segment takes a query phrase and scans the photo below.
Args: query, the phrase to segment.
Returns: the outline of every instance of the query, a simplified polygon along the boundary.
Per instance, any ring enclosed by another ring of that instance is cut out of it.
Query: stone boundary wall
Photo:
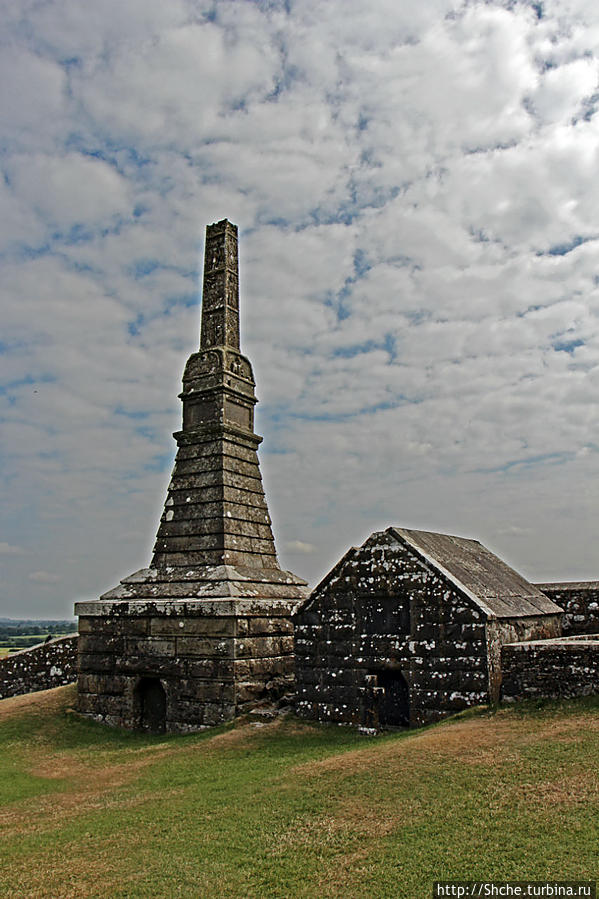
[[[33,646],[11,654],[0,660],[0,699],[56,687],[75,682],[77,678],[77,654],[78,634],[73,634]]]
[[[541,583],[535,585],[564,610],[563,626],[562,630],[563,636],[571,636],[583,634],[594,634],[599,633],[599,581],[583,582]]]
[[[502,647],[502,698],[507,701],[531,698],[572,698],[599,693],[599,635],[592,637],[581,636],[568,639],[556,639],[507,644]]]

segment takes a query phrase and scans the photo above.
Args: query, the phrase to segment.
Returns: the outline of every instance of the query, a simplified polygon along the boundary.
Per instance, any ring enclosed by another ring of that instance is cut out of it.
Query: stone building
[[[423,725],[471,705],[498,700],[501,680],[500,657],[502,644],[560,636],[562,609],[477,541],[441,534],[392,527],[370,536],[360,548],[351,548],[315,589],[296,617],[296,645],[297,712],[304,717],[365,727]]]
[[[178,450],[150,567],[132,574],[96,602],[77,602],[75,612],[79,617],[79,650],[78,702],[81,713],[114,725],[152,730],[185,731],[222,722],[252,706],[276,702],[293,691],[293,628],[291,616],[308,594],[304,581],[279,567],[256,451],[262,439],[254,433],[255,385],[250,361],[239,351],[238,229],[225,219],[206,229],[200,349],[188,359],[183,378],[183,428],[175,434]]]

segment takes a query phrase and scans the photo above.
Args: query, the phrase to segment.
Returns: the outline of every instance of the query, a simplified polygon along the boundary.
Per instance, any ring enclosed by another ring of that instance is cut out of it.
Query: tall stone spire
[[[183,379],[183,427],[175,436],[179,449],[155,546],[152,567],[215,565],[244,565],[262,568],[279,568],[256,452],[262,438],[254,433],[255,384],[250,361],[239,352],[239,309],[237,227],[225,220],[207,227],[205,252],[200,350],[188,359]]]
[[[75,604],[80,619],[78,699],[79,712],[102,721],[126,727],[184,732],[219,723],[255,707],[290,701],[293,691],[293,616],[308,594],[306,582],[279,567],[256,452],[262,439],[254,433],[255,385],[250,362],[239,350],[239,316],[237,227],[225,220],[207,227],[200,347],[186,362],[181,397],[183,408],[182,429],[175,434],[178,450],[150,566],[127,577],[96,601]]]

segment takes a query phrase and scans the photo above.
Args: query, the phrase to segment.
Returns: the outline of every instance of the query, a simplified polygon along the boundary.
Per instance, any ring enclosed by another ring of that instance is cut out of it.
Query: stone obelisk
[[[178,451],[150,567],[131,575],[97,601],[76,603],[75,611],[80,620],[78,696],[80,712],[111,724],[153,730],[186,731],[218,723],[254,707],[267,711],[293,690],[293,614],[307,595],[306,582],[279,567],[256,454],[261,438],[254,433],[255,385],[250,361],[240,353],[238,246],[237,227],[224,219],[206,229],[200,349],[188,359],[183,378],[183,425],[175,435]]]
[[[175,434],[179,448],[163,517],[157,535],[152,568],[226,565],[266,569],[279,569],[258,463],[257,450],[262,439],[253,432],[255,386],[250,361],[240,353],[239,323],[238,248],[237,228],[225,220],[207,228],[204,270],[200,350],[189,358],[183,378],[183,430]]]

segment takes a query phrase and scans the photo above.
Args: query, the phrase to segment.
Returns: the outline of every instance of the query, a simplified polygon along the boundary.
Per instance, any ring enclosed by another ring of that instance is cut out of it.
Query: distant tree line
[[[44,636],[48,634],[62,634],[77,631],[76,622],[72,620],[14,620],[9,624],[4,622],[0,623],[0,637],[14,637],[26,635],[37,635]],[[5,640],[1,642],[9,642]]]

